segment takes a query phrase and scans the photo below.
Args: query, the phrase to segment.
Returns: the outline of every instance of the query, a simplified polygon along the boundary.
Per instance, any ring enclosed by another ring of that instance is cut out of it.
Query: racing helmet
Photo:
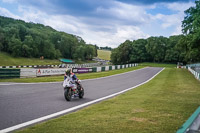
[[[71,69],[66,69],[65,73],[67,74],[65,75],[70,75],[71,73]]]

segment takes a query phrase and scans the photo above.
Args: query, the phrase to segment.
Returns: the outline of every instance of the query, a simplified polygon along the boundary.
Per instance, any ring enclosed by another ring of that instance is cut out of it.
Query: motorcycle
[[[71,101],[72,98],[79,97],[80,99],[83,98],[84,94],[84,90],[81,84],[81,80],[76,80],[75,82],[68,76],[67,76],[63,83],[64,91],[64,96],[67,101]]]

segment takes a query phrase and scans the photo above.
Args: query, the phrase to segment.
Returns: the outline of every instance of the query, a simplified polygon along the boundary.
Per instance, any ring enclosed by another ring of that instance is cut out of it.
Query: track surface
[[[62,84],[61,82],[53,83],[47,83],[25,84],[11,84],[7,85],[0,83],[0,130],[22,123],[35,119],[54,113],[76,106],[96,99],[107,96],[114,93],[124,90],[128,88],[133,87],[144,82],[152,77],[163,68],[157,68],[149,67],[118,75],[114,76],[110,76],[105,78],[86,80],[82,80],[82,84],[85,90],[85,95],[83,99],[76,98],[69,102],[66,101],[64,97]]]

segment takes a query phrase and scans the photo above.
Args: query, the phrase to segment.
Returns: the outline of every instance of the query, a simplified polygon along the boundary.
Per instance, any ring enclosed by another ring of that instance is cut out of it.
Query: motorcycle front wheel
[[[67,101],[71,101],[71,95],[72,97],[71,89],[70,88],[66,88],[64,91],[64,94],[65,98]]]
[[[79,93],[79,97],[80,99],[83,98],[84,94],[84,89],[82,87],[82,89]]]

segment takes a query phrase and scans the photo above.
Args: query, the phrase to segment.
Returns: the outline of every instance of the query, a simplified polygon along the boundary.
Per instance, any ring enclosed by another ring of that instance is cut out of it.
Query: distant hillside
[[[56,59],[60,57],[62,57],[70,59],[83,60],[91,60],[95,55],[96,57],[96,48],[94,45],[90,45],[86,44],[84,40],[80,37],[62,32],[59,32],[49,26],[46,26],[41,24],[27,23],[21,20],[17,20],[10,18],[0,16],[0,51],[2,51],[6,52],[11,55],[17,57],[31,57],[38,58],[42,56],[46,59]]]
[[[110,60],[111,51],[105,50],[97,50],[98,56],[98,58],[106,60]]]

